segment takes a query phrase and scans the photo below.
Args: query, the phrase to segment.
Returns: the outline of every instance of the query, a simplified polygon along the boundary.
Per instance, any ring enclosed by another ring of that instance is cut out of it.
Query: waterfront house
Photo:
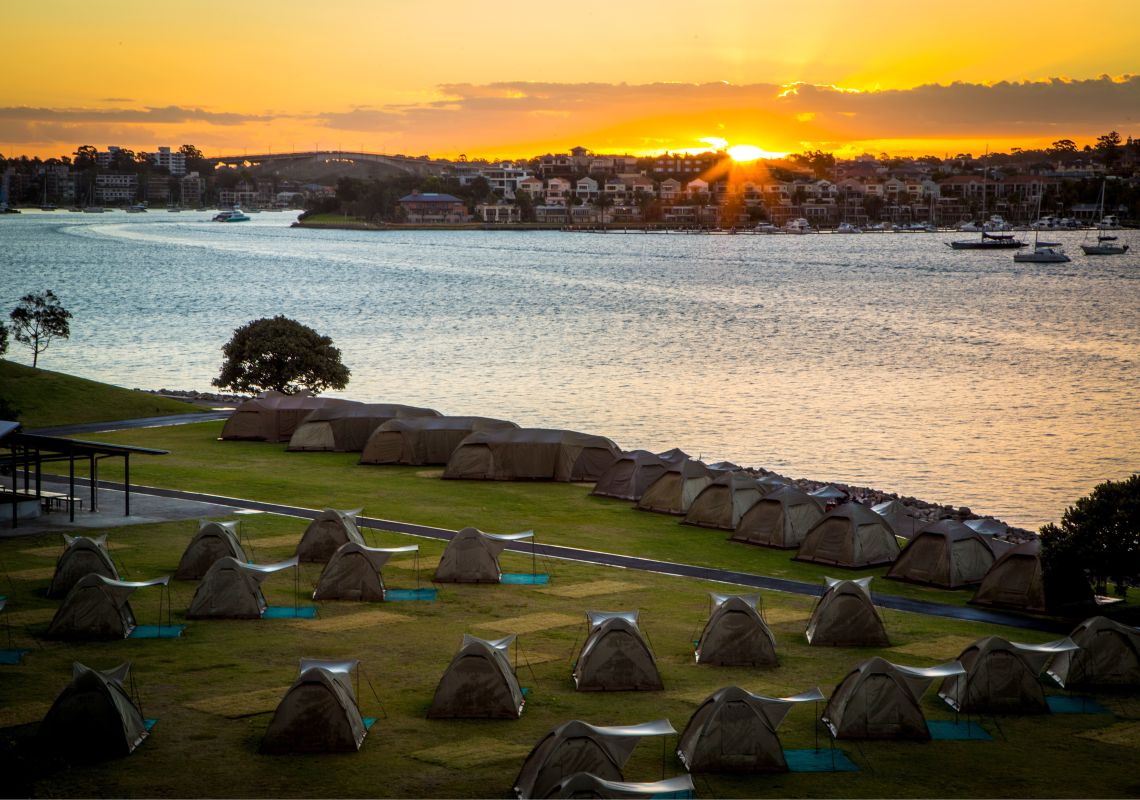
[[[599,185],[596,180],[588,176],[579,179],[576,183],[575,190],[576,196],[580,199],[587,202],[591,202],[597,198],[599,194]]]
[[[659,194],[661,201],[667,204],[672,203],[682,194],[682,184],[677,180],[673,178],[668,178],[660,183]]]
[[[570,198],[571,190],[571,182],[564,178],[554,177],[547,181],[545,196],[545,203],[549,206],[566,206]]]
[[[475,209],[475,215],[481,222],[494,224],[507,223],[518,223],[521,219],[521,212],[518,206],[503,202],[497,203],[486,203],[477,205]]]
[[[533,175],[518,181],[516,193],[524,193],[533,199],[541,197],[544,191],[543,181]]]
[[[469,220],[465,203],[460,199],[449,194],[441,193],[423,193],[415,192],[400,198],[399,202],[408,222],[422,224],[444,224],[465,222]]]

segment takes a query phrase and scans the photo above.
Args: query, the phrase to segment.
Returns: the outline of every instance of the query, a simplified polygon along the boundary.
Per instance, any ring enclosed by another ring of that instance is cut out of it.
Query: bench
[[[82,510],[84,500],[80,497],[70,496],[65,493],[59,492],[41,491],[40,495],[43,505],[44,510],[48,512],[55,510],[70,510],[73,505],[77,505]]]

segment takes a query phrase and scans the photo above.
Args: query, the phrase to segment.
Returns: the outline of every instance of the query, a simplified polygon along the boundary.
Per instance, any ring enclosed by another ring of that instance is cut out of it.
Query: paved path
[[[39,435],[62,436],[73,436],[77,434],[106,432],[122,430],[187,424],[225,419],[232,413],[232,409],[220,411],[214,411],[122,420],[86,423],[79,424],[31,429],[26,432]]]

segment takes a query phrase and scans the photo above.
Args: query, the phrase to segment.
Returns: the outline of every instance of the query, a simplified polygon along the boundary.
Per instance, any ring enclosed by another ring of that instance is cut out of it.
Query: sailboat
[[[1072,261],[1067,255],[1059,250],[1059,243],[1053,242],[1040,242],[1039,237],[1040,225],[1034,225],[1034,251],[1014,253],[1013,261],[1020,263],[1063,263]],[[1038,198],[1037,220],[1040,222],[1041,205],[1043,193],[1039,193]]]
[[[1026,243],[1015,238],[1012,234],[999,232],[990,232],[983,226],[980,239],[956,240],[945,244],[956,250],[995,250],[1016,249],[1025,247]],[[982,216],[985,217],[986,191],[988,172],[988,167],[983,170],[983,183]],[[992,225],[998,231],[1005,229],[1004,220],[1001,225]]]
[[[1122,255],[1128,251],[1129,245],[1116,243],[1118,237],[1104,232],[1110,228],[1105,225],[1104,209],[1106,181],[1102,181],[1102,185],[1098,205],[1098,213],[1102,219],[1097,228],[1097,245],[1082,243],[1081,248],[1086,255]]]

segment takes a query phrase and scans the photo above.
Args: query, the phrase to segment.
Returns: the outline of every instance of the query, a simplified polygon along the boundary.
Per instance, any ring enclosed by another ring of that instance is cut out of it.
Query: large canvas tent
[[[986,536],[1003,536],[1007,534],[1008,530],[1008,525],[996,519],[986,517],[967,520],[963,524],[979,533]]]
[[[926,525],[911,539],[886,574],[887,578],[950,589],[980,583],[994,562],[994,555],[986,538],[970,528],[952,519],[946,519]]]
[[[114,580],[92,572],[78,581],[67,595],[56,612],[48,628],[48,636],[57,639],[90,640],[110,640],[127,638],[135,627],[135,619],[129,603],[130,596],[139,588],[154,586],[166,586],[170,580],[168,575],[148,581],[134,582]]]
[[[1040,539],[1035,539],[1010,549],[999,558],[987,572],[970,602],[973,604],[1016,608],[1028,611],[1046,612],[1046,602],[1040,553]]]
[[[768,492],[768,487],[757,482],[755,476],[745,472],[729,472],[721,475],[704,488],[693,501],[683,520],[683,524],[727,530],[735,530],[743,514]]]
[[[642,737],[675,735],[676,731],[666,718],[657,721],[627,726],[595,726],[579,720],[572,720],[556,726],[539,741],[527,756],[514,783],[514,793],[517,798],[546,798],[562,780],[577,773],[584,772],[605,780],[624,781],[623,769]]]
[[[695,796],[695,786],[691,776],[683,775],[651,782],[629,782],[608,780],[586,772],[580,772],[569,776],[560,781],[546,796],[550,798],[657,798],[691,798]]]
[[[354,752],[359,751],[367,730],[359,710],[351,678],[352,671],[358,667],[358,661],[337,661],[302,659],[299,675],[279,703],[263,738],[261,748],[265,753],[317,753]]]
[[[927,740],[931,738],[920,704],[921,698],[934,679],[964,673],[962,665],[956,661],[926,669],[913,668],[893,664],[880,657],[875,657],[861,663],[851,670],[833,692],[821,719],[836,739],[904,739]]]
[[[889,647],[890,643],[881,617],[873,604],[869,588],[871,576],[854,580],[825,578],[826,588],[813,610],[806,632],[807,642],[813,646],[856,647]]]
[[[798,703],[823,701],[824,696],[818,688],[792,697],[774,698],[753,694],[734,685],[716,691],[705,699],[692,715],[679,740],[676,753],[689,772],[725,772],[758,773],[787,772],[788,768],[777,730],[791,708]]]
[[[222,522],[206,521],[200,521],[198,530],[185,549],[174,575],[175,580],[200,580],[212,564],[220,558],[229,556],[243,562],[248,559],[240,543],[237,528],[239,523],[235,521]]]
[[[516,534],[488,534],[471,527],[466,527],[454,535],[445,549],[433,578],[437,582],[470,583],[500,583],[502,574],[498,559],[501,552],[511,542],[533,538],[533,532],[529,531]]]
[[[508,651],[516,637],[512,635],[498,640],[489,641],[465,634],[460,649],[453,658],[439,681],[427,717],[432,718],[479,718],[516,719],[521,716],[525,700],[509,660]]]
[[[99,671],[75,661],[70,683],[56,699],[40,724],[38,739],[52,752],[79,761],[90,761],[124,757],[130,754],[148,734],[144,718],[125,688],[129,679],[131,664],[127,662],[111,670]]]
[[[685,515],[695,499],[714,478],[714,472],[700,460],[686,459],[670,466],[667,471],[645,490],[636,506],[640,510],[677,515]]]
[[[664,689],[655,659],[638,626],[639,611],[613,612],[588,611],[587,616],[589,631],[573,669],[573,673],[576,689],[580,691],[647,691]]]
[[[297,567],[298,561],[296,557],[278,563],[266,565],[247,564],[230,557],[222,557],[211,566],[197,588],[186,614],[187,619],[219,618],[224,619],[259,619],[264,614],[267,604],[260,587],[265,578],[276,572]]]
[[[890,500],[872,506],[872,510],[887,520],[895,534],[910,540],[918,530],[927,524],[926,520],[916,517],[916,510],[898,500]]]
[[[698,663],[722,666],[756,666],[770,667],[778,665],[775,638],[757,611],[759,595],[727,595],[710,592],[713,610],[699,638],[695,654]]]
[[[946,676],[937,692],[953,709],[970,713],[1024,714],[1048,713],[1049,709],[1039,676],[1046,661],[1053,655],[1078,649],[1070,638],[1039,645],[1014,643],[997,636],[987,636],[976,641],[963,650],[958,659],[965,669],[965,674]]]
[[[807,532],[825,514],[819,501],[792,486],[780,486],[759,499],[742,516],[731,538],[735,541],[777,548],[798,548]]]
[[[1072,631],[1070,637],[1080,650],[1057,653],[1049,664],[1048,672],[1062,687],[1140,687],[1140,631],[1099,615],[1085,620]]]
[[[313,563],[326,563],[340,546],[350,542],[364,545],[365,543],[355,521],[363,509],[341,510],[325,508],[307,527],[298,544],[295,553],[299,561]]]
[[[594,495],[634,501],[639,500],[648,488],[669,469],[670,463],[659,456],[644,450],[635,450],[622,454],[600,478],[591,494]]]
[[[270,390],[237,406],[224,425],[220,438],[230,440],[250,440],[272,442],[288,442],[296,429],[308,414],[319,408],[358,404],[357,401],[324,397],[317,397],[305,390],[291,396]]]
[[[313,409],[303,420],[290,437],[287,449],[291,451],[316,451],[359,452],[363,450],[373,432],[382,425],[394,419],[410,417],[438,417],[440,412],[430,409],[398,404],[378,403],[359,403],[350,405],[340,404]]]
[[[337,549],[324,567],[313,593],[313,600],[340,600],[378,602],[385,600],[385,589],[381,573],[382,567],[394,554],[417,553],[420,546],[412,545],[395,548],[373,548],[354,542],[348,542]]]
[[[443,475],[444,479],[589,481],[596,482],[622,453],[619,447],[608,438],[566,430],[521,428],[478,431],[463,439],[452,454]]]
[[[820,519],[806,534],[795,557],[796,560],[852,568],[864,568],[893,562],[899,554],[900,548],[893,532],[887,522],[868,507],[854,502],[848,502],[834,508]]]
[[[116,581],[119,576],[106,544],[106,536],[92,537],[63,535],[65,549],[57,561],[54,573],[46,596],[55,598],[65,596],[80,579],[89,574],[98,574]]]
[[[518,429],[518,424],[504,420],[473,416],[422,416],[394,419],[382,424],[374,430],[364,446],[359,464],[445,465],[461,442],[474,432],[504,429]]]

